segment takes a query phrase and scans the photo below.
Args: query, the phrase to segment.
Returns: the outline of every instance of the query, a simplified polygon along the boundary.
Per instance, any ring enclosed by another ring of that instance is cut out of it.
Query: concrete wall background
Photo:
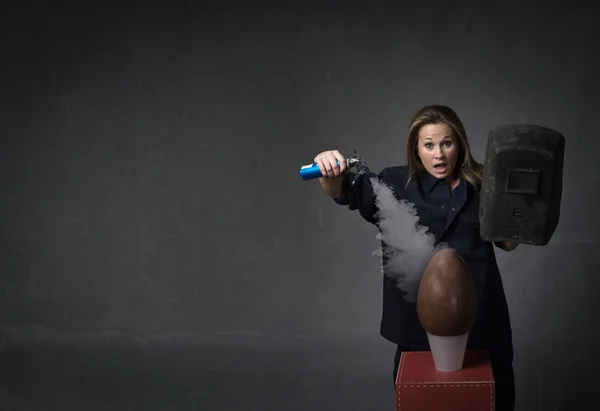
[[[410,115],[423,104],[438,103],[453,106],[466,124],[475,156],[482,162],[488,130],[498,125],[516,122],[536,123],[560,130],[567,139],[561,221],[551,244],[545,247],[522,247],[511,253],[497,252],[511,310],[519,368],[526,375],[518,388],[522,401],[551,410],[573,401],[568,383],[591,396],[598,343],[598,218],[597,128],[599,63],[595,48],[599,35],[592,6],[528,7],[491,6],[485,11],[458,2],[398,9],[361,6],[274,8],[178,8],[144,10],[16,8],[3,15],[1,42],[3,46],[0,169],[0,334],[6,350],[33,342],[45,344],[67,343],[80,348],[91,344],[198,343],[271,346],[275,337],[294,345],[298,341],[337,338],[347,341],[377,340],[382,298],[378,259],[370,254],[378,247],[375,230],[356,215],[326,199],[315,182],[301,182],[297,170],[322,150],[336,148],[350,156],[355,148],[375,170],[405,161],[404,141]],[[384,382],[388,381],[394,349],[385,344],[385,356]],[[560,362],[566,351],[579,355]]]

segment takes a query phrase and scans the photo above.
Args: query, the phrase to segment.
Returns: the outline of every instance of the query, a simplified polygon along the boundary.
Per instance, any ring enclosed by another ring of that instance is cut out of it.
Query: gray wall
[[[569,383],[575,385],[579,396],[592,392],[594,356],[598,356],[598,240],[600,220],[596,218],[598,174],[599,63],[596,50],[599,32],[591,7],[521,8],[498,6],[485,11],[457,4],[429,5],[406,7],[399,11],[354,6],[236,11],[177,9],[125,13],[98,9],[65,13],[48,8],[4,14],[1,41],[3,46],[0,166],[0,323],[3,348],[35,342],[62,343],[180,341],[251,339],[257,346],[274,338],[332,337],[377,339],[381,306],[381,283],[375,229],[355,214],[325,198],[316,183],[299,180],[298,169],[322,150],[336,148],[350,156],[355,148],[375,171],[405,161],[404,139],[411,114],[424,104],[437,103],[452,105],[465,122],[475,156],[482,162],[488,130],[503,123],[528,122],[562,131],[567,140],[561,221],[548,247],[522,247],[511,253],[497,252],[512,315],[516,350],[520,397],[548,410],[574,399]],[[391,358],[385,358],[384,381],[391,386]]]

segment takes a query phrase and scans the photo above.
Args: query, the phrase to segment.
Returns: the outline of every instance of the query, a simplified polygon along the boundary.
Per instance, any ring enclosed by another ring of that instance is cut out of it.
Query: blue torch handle
[[[303,166],[300,169],[300,175],[303,180],[309,180],[317,178],[324,177],[323,176],[319,167],[316,163],[311,164]],[[339,167],[340,164],[338,160],[338,162],[337,161]]]

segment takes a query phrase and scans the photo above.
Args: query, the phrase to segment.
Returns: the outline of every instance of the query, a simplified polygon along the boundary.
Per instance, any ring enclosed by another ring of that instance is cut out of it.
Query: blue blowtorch
[[[367,165],[361,157],[357,154],[355,149],[354,157],[350,157],[346,159],[346,163],[348,168],[355,167],[357,172],[353,182],[354,183],[358,177],[362,174],[370,172]],[[300,169],[300,175],[303,180],[310,180],[318,178],[323,177],[323,176],[319,167],[315,162],[311,164],[302,166]],[[340,165],[338,160],[338,165]]]

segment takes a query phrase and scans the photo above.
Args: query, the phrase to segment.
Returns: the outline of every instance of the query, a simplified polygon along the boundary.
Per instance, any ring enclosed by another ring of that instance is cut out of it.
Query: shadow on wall
[[[597,371],[600,366],[600,341],[597,326],[600,319],[600,300],[596,292],[600,287],[598,249],[594,239],[586,237],[567,239],[558,235],[545,247],[521,246],[510,257],[499,258],[512,318],[515,349],[515,369],[517,385],[518,410],[550,410],[585,409],[585,404],[595,401],[596,387],[600,381]]]
[[[160,411],[207,410],[213,411],[238,410],[250,411],[279,410],[320,410],[347,409],[355,411],[376,409],[393,410],[392,367],[393,347],[379,340],[365,341],[334,341],[315,338],[301,339],[238,338],[192,346],[168,346],[110,345],[58,347],[38,346],[27,350],[7,349],[0,353],[0,400],[5,410],[128,410]]]

